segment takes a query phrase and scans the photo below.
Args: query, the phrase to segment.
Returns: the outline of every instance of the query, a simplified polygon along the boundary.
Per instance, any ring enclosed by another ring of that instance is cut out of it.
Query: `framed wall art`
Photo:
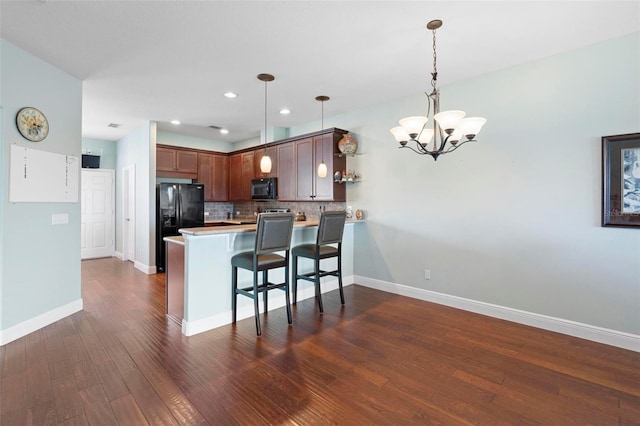
[[[640,228],[640,133],[608,136],[602,137],[602,182],[603,186],[602,195],[602,226],[632,227]]]

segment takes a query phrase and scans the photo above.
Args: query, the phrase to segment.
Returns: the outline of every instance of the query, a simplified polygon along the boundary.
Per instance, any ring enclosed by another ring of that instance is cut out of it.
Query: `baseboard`
[[[122,252],[115,251],[114,256],[121,260],[124,260],[124,256]]]
[[[134,267],[148,275],[151,274],[156,274],[157,272],[157,267],[155,266],[150,266],[146,265],[141,262],[137,261],[134,262]]]
[[[355,275],[354,279],[357,284],[383,291],[456,308],[547,330],[630,350],[640,352],[640,336],[632,334],[568,320],[534,313],[483,302],[393,283]]]
[[[83,302],[81,298],[67,304],[42,314],[4,330],[0,331],[0,346],[4,345],[10,342],[25,336],[57,321],[82,310],[83,308]]]
[[[182,320],[182,333],[187,336],[191,336],[200,333],[222,326],[230,324],[232,319],[232,312],[230,310],[225,312],[198,320],[192,321]],[[270,310],[280,308],[285,306],[285,300],[284,293],[278,292],[270,292],[269,296],[269,306]],[[304,285],[301,281],[298,288],[298,301],[315,297],[314,286],[310,283]],[[237,312],[237,320],[254,317],[253,305],[245,305],[240,307]],[[338,289],[338,280],[332,280],[322,281],[321,287],[323,294]],[[343,287],[351,284],[355,281],[353,276],[345,276],[343,279]],[[262,303],[260,303],[260,312],[263,313],[262,308]]]

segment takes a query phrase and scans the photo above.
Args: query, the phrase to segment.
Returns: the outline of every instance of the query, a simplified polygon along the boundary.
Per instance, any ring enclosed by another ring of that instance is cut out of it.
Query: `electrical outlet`
[[[426,280],[430,280],[431,279],[431,275],[430,270],[426,269],[424,270],[425,278]]]

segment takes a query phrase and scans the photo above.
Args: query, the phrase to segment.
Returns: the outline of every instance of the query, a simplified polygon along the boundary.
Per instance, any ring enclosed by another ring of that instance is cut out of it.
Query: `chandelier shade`
[[[457,129],[460,122],[466,114],[464,111],[456,110],[452,110],[450,111],[446,111],[435,114],[434,117],[435,121],[437,122],[441,129],[448,133],[452,133],[453,130]]]
[[[431,84],[433,89],[430,93],[426,93],[428,107],[426,116],[409,116],[399,120],[400,126],[391,128],[390,131],[395,139],[400,144],[399,148],[408,148],[420,155],[430,155],[435,161],[441,155],[452,152],[465,143],[475,141],[476,137],[487,120],[481,117],[471,117],[465,118],[466,112],[459,110],[449,110],[440,112],[440,94],[437,88],[437,75],[436,30],[442,26],[442,20],[433,20],[426,24],[426,28],[433,31],[433,68]],[[408,142],[413,142],[415,146],[411,146]]]

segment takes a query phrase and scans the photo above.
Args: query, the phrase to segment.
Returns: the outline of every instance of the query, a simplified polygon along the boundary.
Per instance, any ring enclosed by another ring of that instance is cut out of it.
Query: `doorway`
[[[112,257],[115,253],[115,219],[114,200],[115,196],[114,189],[114,171],[103,169],[82,169],[81,176],[81,259],[86,259],[104,257]]]

